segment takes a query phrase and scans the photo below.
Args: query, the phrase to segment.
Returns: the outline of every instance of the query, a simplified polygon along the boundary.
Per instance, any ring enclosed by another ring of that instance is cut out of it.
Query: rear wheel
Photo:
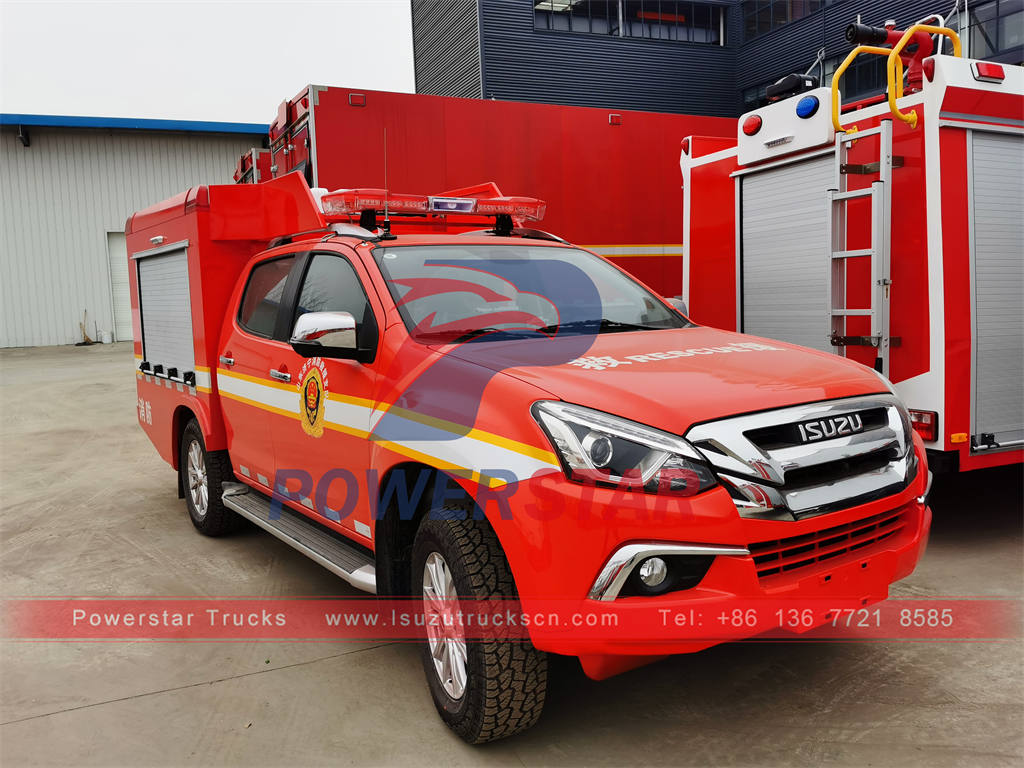
[[[219,536],[236,530],[240,518],[221,503],[222,483],[234,479],[226,451],[207,452],[199,423],[193,419],[183,430],[180,447],[180,471],[188,512],[193,525],[204,535]]]
[[[435,620],[444,612],[444,601],[458,600],[480,601],[517,597],[509,565],[493,531],[485,520],[431,519],[449,513],[462,516],[463,511],[449,509],[423,519],[413,547],[413,594],[422,596],[427,625],[427,640],[423,643],[421,653],[427,680],[437,711],[448,726],[468,743],[481,743],[507,737],[531,727],[541,715],[546,693],[547,657],[527,640],[496,637],[469,640],[458,625]]]

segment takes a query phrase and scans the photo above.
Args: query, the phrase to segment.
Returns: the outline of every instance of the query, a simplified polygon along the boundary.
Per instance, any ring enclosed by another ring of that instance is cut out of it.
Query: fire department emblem
[[[324,429],[324,415],[328,391],[327,386],[328,379],[326,367],[322,359],[318,357],[307,359],[301,370],[299,378],[300,414],[300,422],[304,431],[311,436],[317,438],[322,436]]]

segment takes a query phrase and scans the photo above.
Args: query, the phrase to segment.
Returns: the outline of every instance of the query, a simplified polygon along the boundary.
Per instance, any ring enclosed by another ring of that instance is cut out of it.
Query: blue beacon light
[[[809,118],[815,114],[819,106],[819,99],[814,95],[802,97],[796,107],[796,113],[800,118],[805,119]]]

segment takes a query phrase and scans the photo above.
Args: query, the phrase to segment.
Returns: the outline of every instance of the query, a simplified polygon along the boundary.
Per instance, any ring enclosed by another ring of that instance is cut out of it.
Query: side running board
[[[271,498],[243,484],[224,482],[222,500],[225,506],[264,529],[282,541],[310,558],[358,589],[372,593],[376,592],[375,566],[373,558],[355,545],[351,545],[321,529],[302,515],[282,506],[280,513],[271,518]]]

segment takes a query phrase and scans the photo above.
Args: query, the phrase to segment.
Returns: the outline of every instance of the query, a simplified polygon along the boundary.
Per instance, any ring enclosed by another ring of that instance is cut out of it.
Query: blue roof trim
[[[18,125],[50,127],[94,128],[150,130],[267,135],[270,125],[264,124],[202,121],[100,117],[19,114],[15,113],[0,113],[0,125]]]

